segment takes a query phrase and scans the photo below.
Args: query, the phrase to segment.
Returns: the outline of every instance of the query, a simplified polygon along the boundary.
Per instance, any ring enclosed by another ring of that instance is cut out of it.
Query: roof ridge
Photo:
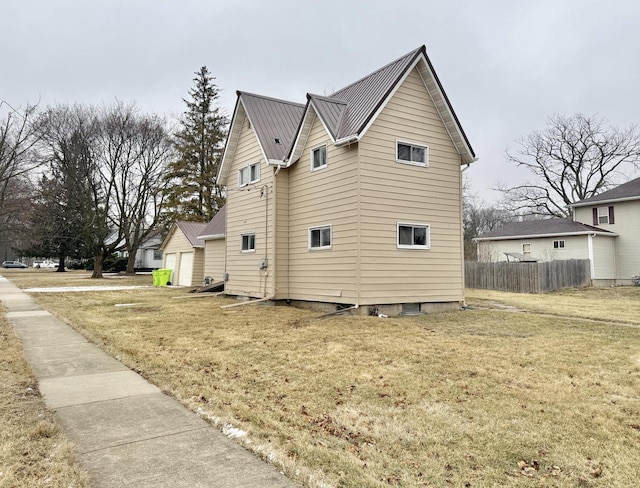
[[[397,63],[403,59],[415,56],[418,52],[422,51],[426,53],[426,47],[423,43],[419,48],[415,49],[410,52],[399,57],[383,66],[353,82],[332,93],[329,97],[332,97],[337,94],[344,91],[349,88],[359,83],[388,68],[392,65]]]
[[[312,98],[333,103],[337,103],[341,104],[346,105],[349,103],[347,101],[340,99],[334,98],[327,96],[323,96],[315,94],[309,93],[307,93],[307,98]]]
[[[300,107],[305,107],[305,104],[277,98],[263,95],[253,93],[239,90],[237,90],[236,93],[238,96],[245,95],[257,98],[273,101],[286,104],[292,105]]]

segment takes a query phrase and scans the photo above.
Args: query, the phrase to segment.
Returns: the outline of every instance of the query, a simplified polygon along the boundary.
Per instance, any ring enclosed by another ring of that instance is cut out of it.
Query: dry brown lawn
[[[45,407],[39,394],[36,381],[24,359],[21,346],[5,317],[5,310],[0,305],[0,488],[21,488],[62,487],[67,488],[88,486],[86,473],[78,468],[75,462],[74,447],[59,432],[57,427],[53,421],[52,412]]]
[[[0,268],[0,274],[10,280],[17,286],[21,288],[46,287],[111,286],[152,285],[152,275],[123,276],[114,274],[105,274],[105,277],[101,279],[91,279],[91,272],[79,270],[67,271],[63,273],[59,273],[52,269],[8,269]]]

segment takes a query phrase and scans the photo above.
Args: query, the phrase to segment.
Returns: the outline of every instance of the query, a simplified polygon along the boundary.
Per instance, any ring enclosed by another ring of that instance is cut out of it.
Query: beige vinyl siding
[[[299,161],[288,169],[288,196],[288,280],[289,298],[300,300],[357,303],[356,283],[356,266],[358,250],[357,185],[357,145],[338,148],[333,145],[319,118],[315,117],[305,148]],[[332,225],[332,248],[327,250],[308,250],[309,227]],[[323,143],[327,143],[327,168],[311,171],[310,150]]]
[[[273,169],[266,162],[253,129],[248,126],[244,112],[240,106],[237,120],[243,124],[227,181],[227,196],[228,208],[225,239],[227,272],[230,276],[225,288],[228,294],[256,297],[266,297],[273,295],[273,281],[272,262],[273,236],[269,235],[267,240],[267,229],[271,234],[274,203],[273,182]],[[246,186],[241,189],[238,188],[238,171],[241,167],[260,162],[260,182]],[[241,252],[241,235],[246,233],[255,233],[255,252]],[[266,272],[259,270],[259,261],[266,255],[269,260],[269,268]],[[268,215],[265,211],[268,203]]]
[[[192,275],[191,286],[201,286],[204,278],[204,248],[194,248],[193,270]]]
[[[275,222],[274,227],[276,231],[275,239],[276,243],[275,272],[275,297],[279,299],[289,299],[289,286],[288,282],[289,274],[289,170],[280,170],[275,178]]]
[[[204,265],[204,277],[211,277],[216,281],[222,281],[224,270],[225,272],[225,238],[220,239],[205,240]]]
[[[361,207],[361,270],[360,303],[364,305],[409,302],[447,302],[463,300],[463,280],[460,187],[460,158],[418,73],[413,70],[360,141]],[[397,222],[430,225],[430,249],[397,249]],[[422,167],[396,162],[396,140],[429,146],[429,167]]]
[[[616,242],[614,237],[595,235],[597,236],[592,237],[593,255],[593,262],[592,269],[593,273],[592,280],[611,280],[615,279],[616,259],[615,254]]]
[[[488,241],[479,241],[479,261],[491,262],[508,261],[505,252],[510,252],[523,253],[523,244],[530,244],[531,256],[541,262],[555,260],[578,259],[589,259],[588,238],[587,234],[577,236],[566,236],[534,238]],[[565,249],[554,249],[553,245],[555,240],[565,240]]]
[[[610,203],[585,207],[579,207],[575,209],[575,220],[591,225],[593,224],[592,209],[598,206],[614,206],[614,224],[599,224],[598,227],[619,234],[615,239],[615,264],[616,274],[615,279],[624,284],[630,284],[633,276],[640,275],[640,199],[631,201]]]

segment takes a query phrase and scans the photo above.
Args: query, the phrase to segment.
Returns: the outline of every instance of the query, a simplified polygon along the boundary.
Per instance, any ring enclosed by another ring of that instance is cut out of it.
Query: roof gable
[[[640,199],[640,178],[637,178],[626,183],[620,185],[610,190],[606,191],[594,196],[577,202],[572,205],[574,207],[586,206],[596,203],[605,203],[617,201]]]

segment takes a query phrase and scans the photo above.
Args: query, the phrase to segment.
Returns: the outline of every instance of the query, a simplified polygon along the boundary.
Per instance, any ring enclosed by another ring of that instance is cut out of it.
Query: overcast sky
[[[237,89],[305,103],[305,93],[328,94],[423,44],[479,159],[468,171],[475,191],[488,200],[496,198],[491,189],[498,182],[515,183],[527,177],[505,161],[504,150],[518,137],[543,128],[549,115],[581,113],[602,115],[621,128],[640,121],[640,3],[636,0],[497,0],[469,1],[423,0],[316,1],[298,0],[75,0],[0,0],[0,98],[16,107],[40,101],[41,106],[57,103],[108,103],[116,99],[136,102],[143,110],[174,117],[181,113],[195,71],[206,64],[222,90],[220,101],[225,113],[232,114]]]

